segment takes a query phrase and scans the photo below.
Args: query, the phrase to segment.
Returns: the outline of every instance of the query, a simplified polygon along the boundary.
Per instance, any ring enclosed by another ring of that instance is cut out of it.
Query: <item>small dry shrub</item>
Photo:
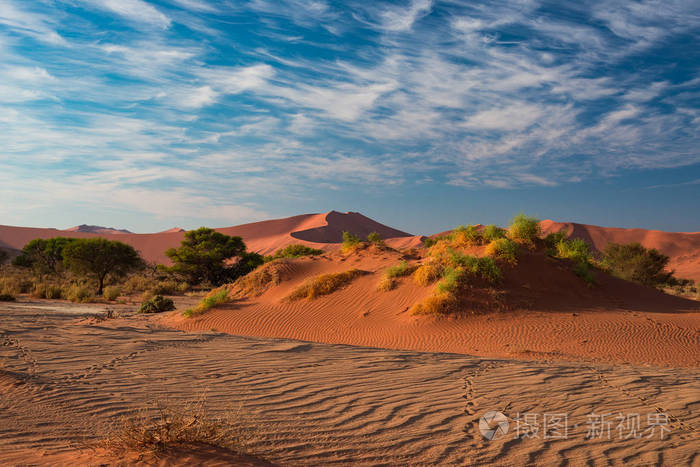
[[[235,421],[231,414],[218,418],[209,415],[203,399],[195,402],[172,406],[157,404],[155,408],[142,410],[133,415],[123,417],[107,430],[105,439],[98,445],[116,453],[131,451],[157,454],[167,452],[169,448],[182,445],[205,444],[232,450],[239,450],[240,442],[235,425]]]
[[[76,303],[87,302],[94,300],[94,293],[93,289],[85,285],[75,284],[67,288],[66,294],[66,298],[71,301]]]
[[[357,277],[368,274],[368,272],[356,269],[353,269],[348,271],[321,275],[315,278],[299,287],[290,294],[288,300],[313,299],[320,296],[330,294],[353,281]]]
[[[121,294],[121,287],[117,286],[108,286],[104,288],[103,292],[103,296],[106,300],[111,301],[113,301],[117,299]]]
[[[54,284],[43,282],[34,283],[34,287],[31,293],[32,298],[33,297],[45,299],[58,299],[62,298],[63,294],[63,290],[61,286]]]
[[[277,259],[267,263],[248,274],[238,279],[231,287],[237,295],[255,297],[261,295],[271,287],[279,284],[290,276],[293,270],[293,263],[287,259]]]
[[[447,315],[457,310],[459,305],[459,301],[455,295],[447,292],[439,292],[428,297],[423,301],[415,304],[410,308],[410,313],[414,315],[432,314],[435,315]]]
[[[9,293],[0,293],[0,302],[16,301],[14,300],[16,300],[15,296]]]
[[[443,272],[443,267],[436,263],[431,262],[419,266],[415,271],[412,276],[415,283],[421,286],[428,286],[433,282],[440,278]]]
[[[172,299],[166,298],[161,295],[157,295],[149,300],[143,302],[140,307],[138,311],[140,313],[158,313],[162,312],[171,311],[175,309],[174,303]]]
[[[395,288],[397,284],[396,278],[384,275],[380,280],[377,286],[377,290],[386,292],[391,290]]]

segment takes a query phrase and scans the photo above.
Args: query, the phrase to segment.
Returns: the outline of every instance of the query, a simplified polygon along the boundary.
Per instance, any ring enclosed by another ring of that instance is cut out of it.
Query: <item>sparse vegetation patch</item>
[[[521,212],[513,218],[508,228],[507,235],[513,241],[533,247],[537,239],[540,237],[541,233],[540,221],[536,218],[527,216]]]
[[[508,238],[498,238],[491,241],[487,246],[485,251],[487,255],[497,260],[512,264],[517,264],[518,244]]]
[[[175,309],[174,303],[172,299],[166,298],[160,295],[156,295],[156,296],[144,302],[140,307],[138,311],[140,313],[158,313],[163,312],[170,311]]]
[[[288,299],[293,301],[303,299],[314,299],[321,296],[330,294],[348,284],[358,277],[364,275],[369,274],[368,272],[356,269],[351,270],[339,273],[324,274],[313,279],[299,287],[290,294]]]

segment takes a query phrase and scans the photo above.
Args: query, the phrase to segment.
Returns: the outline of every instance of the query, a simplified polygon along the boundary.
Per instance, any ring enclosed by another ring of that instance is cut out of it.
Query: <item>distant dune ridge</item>
[[[336,250],[341,240],[343,231],[349,231],[362,237],[372,232],[378,232],[393,248],[406,248],[419,246],[423,238],[387,226],[356,212],[344,212],[331,211],[326,213],[307,214],[216,229],[223,234],[241,236],[250,250],[266,255],[290,244],[299,243],[326,250]],[[623,243],[638,242],[649,248],[654,248],[671,257],[670,267],[676,270],[676,277],[700,280],[700,233],[676,233],[651,230],[614,228],[546,220],[541,223],[545,234],[567,229],[572,237],[581,238],[591,243],[596,250],[603,250],[609,242]],[[20,250],[26,243],[35,238],[49,238],[60,236],[86,238],[104,236],[111,238],[117,234],[120,240],[135,247],[147,261],[169,264],[169,260],[163,253],[167,248],[178,246],[184,237],[184,230],[177,227],[159,233],[135,234],[127,230],[88,225],[81,225],[65,230],[0,226],[0,247],[14,253]]]
[[[571,238],[581,238],[590,244],[598,251],[603,251],[608,243],[626,243],[637,242],[648,248],[653,248],[670,257],[669,268],[675,270],[675,276],[700,281],[700,232],[665,232],[656,230],[634,229],[607,227],[567,222],[557,222],[550,220],[545,220],[541,223],[544,233],[556,232],[567,229]]]
[[[82,225],[72,227],[64,230],[75,232],[83,232],[99,234],[129,234],[134,232],[124,229],[118,229],[110,227],[106,227],[93,225],[82,224]]]

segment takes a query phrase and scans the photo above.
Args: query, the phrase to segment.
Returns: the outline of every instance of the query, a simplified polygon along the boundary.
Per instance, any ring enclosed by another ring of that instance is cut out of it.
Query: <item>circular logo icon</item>
[[[503,413],[496,411],[489,411],[480,418],[479,425],[480,431],[484,438],[491,440],[500,439],[508,433],[509,427],[509,423],[507,418]]]

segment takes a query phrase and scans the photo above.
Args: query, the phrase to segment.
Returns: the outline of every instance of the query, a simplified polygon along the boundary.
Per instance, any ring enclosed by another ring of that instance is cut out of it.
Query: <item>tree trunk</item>
[[[102,295],[103,291],[103,286],[105,275],[100,275],[98,278],[98,285],[99,287],[97,293],[98,296]]]

